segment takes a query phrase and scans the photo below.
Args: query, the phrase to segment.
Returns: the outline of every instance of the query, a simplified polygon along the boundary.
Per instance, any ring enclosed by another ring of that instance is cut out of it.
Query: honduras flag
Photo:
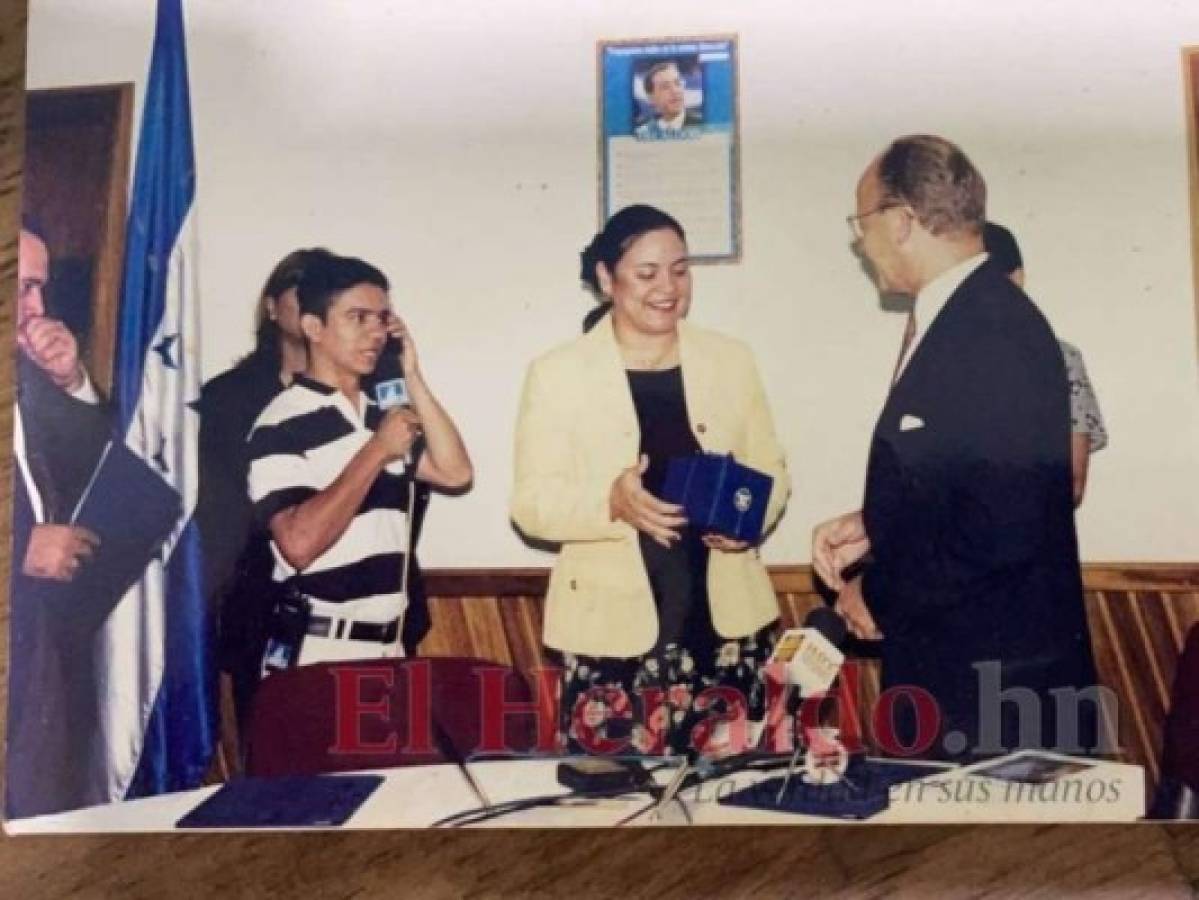
[[[183,515],[145,575],[123,598],[107,622],[101,643],[101,738],[107,753],[108,796],[114,800],[196,787],[208,767],[216,737],[215,668],[212,663],[210,624],[205,609],[198,529],[192,520],[197,494],[198,416],[191,404],[199,397],[201,383],[198,302],[196,287],[195,173],[182,0],[158,0],[156,29],[144,104],[127,228],[123,292],[119,314],[114,399],[128,446],[148,463],[181,495]]]

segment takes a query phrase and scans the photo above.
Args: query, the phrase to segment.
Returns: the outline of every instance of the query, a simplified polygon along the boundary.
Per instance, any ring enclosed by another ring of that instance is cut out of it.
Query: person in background
[[[512,519],[527,537],[560,544],[547,595],[543,640],[564,662],[559,718],[569,746],[578,753],[608,740],[636,751],[711,749],[697,697],[709,687],[731,688],[745,699],[749,720],[762,719],[766,710],[762,668],[771,650],[780,610],[757,548],[689,526],[679,507],[659,499],[669,459],[705,451],[727,453],[774,478],[766,509],[767,530],[779,519],[790,490],[784,457],[750,350],[740,342],[685,322],[693,293],[685,232],[675,219],[656,208],[637,204],[615,213],[582,254],[582,280],[607,299],[597,310],[609,309],[588,332],[533,361],[527,372],[516,429]],[[642,698],[659,689],[664,703],[647,710]]]
[[[1065,362],[1070,386],[1071,444],[1071,456],[1074,504],[1078,506],[1083,500],[1087,483],[1090,455],[1107,446],[1108,437],[1096,395],[1087,373],[1081,352],[1071,344],[1058,338]],[[984,227],[984,246],[994,262],[1023,290],[1025,278],[1022,256],[1016,239],[1010,230],[989,220]]]
[[[268,275],[257,304],[254,349],[230,369],[206,382],[201,393],[199,445],[200,485],[195,513],[203,543],[206,589],[217,615],[219,667],[231,675],[235,713],[240,730],[245,726],[253,694],[261,676],[261,664],[274,597],[268,532],[253,526],[252,506],[246,488],[249,469],[248,436],[257,417],[308,363],[301,327],[296,287],[308,264],[331,255],[323,248],[296,249],[281,259]]]
[[[91,650],[99,622],[88,611],[88,599],[73,587],[80,572],[91,562],[100,540],[91,530],[71,523],[73,513],[113,433],[107,412],[80,358],[78,340],[46,307],[51,258],[40,227],[25,220],[19,233],[16,317],[16,401],[13,432],[14,456],[7,747],[6,817],[13,818],[45,814],[107,801],[107,794],[89,759],[90,743],[99,736],[98,697]]]

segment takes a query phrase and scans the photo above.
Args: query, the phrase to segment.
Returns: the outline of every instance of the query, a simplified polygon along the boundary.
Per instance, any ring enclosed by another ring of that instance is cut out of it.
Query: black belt
[[[317,637],[388,643],[394,642],[399,632],[399,618],[387,623],[371,623],[357,622],[349,623],[344,619],[334,619],[326,616],[312,615],[309,619],[307,633]],[[336,631],[334,634],[334,623],[336,623]]]

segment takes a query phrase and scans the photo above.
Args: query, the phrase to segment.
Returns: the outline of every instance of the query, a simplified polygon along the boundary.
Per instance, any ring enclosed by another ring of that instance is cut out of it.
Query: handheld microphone
[[[411,405],[400,361],[401,347],[400,341],[393,337],[389,337],[380,354],[374,374],[374,394],[377,405],[384,411],[398,407]]]

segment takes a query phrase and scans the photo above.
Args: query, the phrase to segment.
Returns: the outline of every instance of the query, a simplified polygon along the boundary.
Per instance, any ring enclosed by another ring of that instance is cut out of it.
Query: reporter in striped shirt
[[[391,310],[386,277],[375,267],[359,259],[331,255],[314,263],[297,284],[301,329],[308,347],[308,367],[263,410],[250,435],[249,491],[257,519],[269,528],[275,564],[274,579],[310,599],[311,613],[296,664],[402,655],[399,637],[407,601],[404,579],[411,479],[444,488],[461,491],[473,477],[471,461],[454,423],[423,378],[414,341],[404,322]],[[400,365],[412,406],[383,411],[361,390],[362,379],[375,371],[390,336],[400,342]]]

